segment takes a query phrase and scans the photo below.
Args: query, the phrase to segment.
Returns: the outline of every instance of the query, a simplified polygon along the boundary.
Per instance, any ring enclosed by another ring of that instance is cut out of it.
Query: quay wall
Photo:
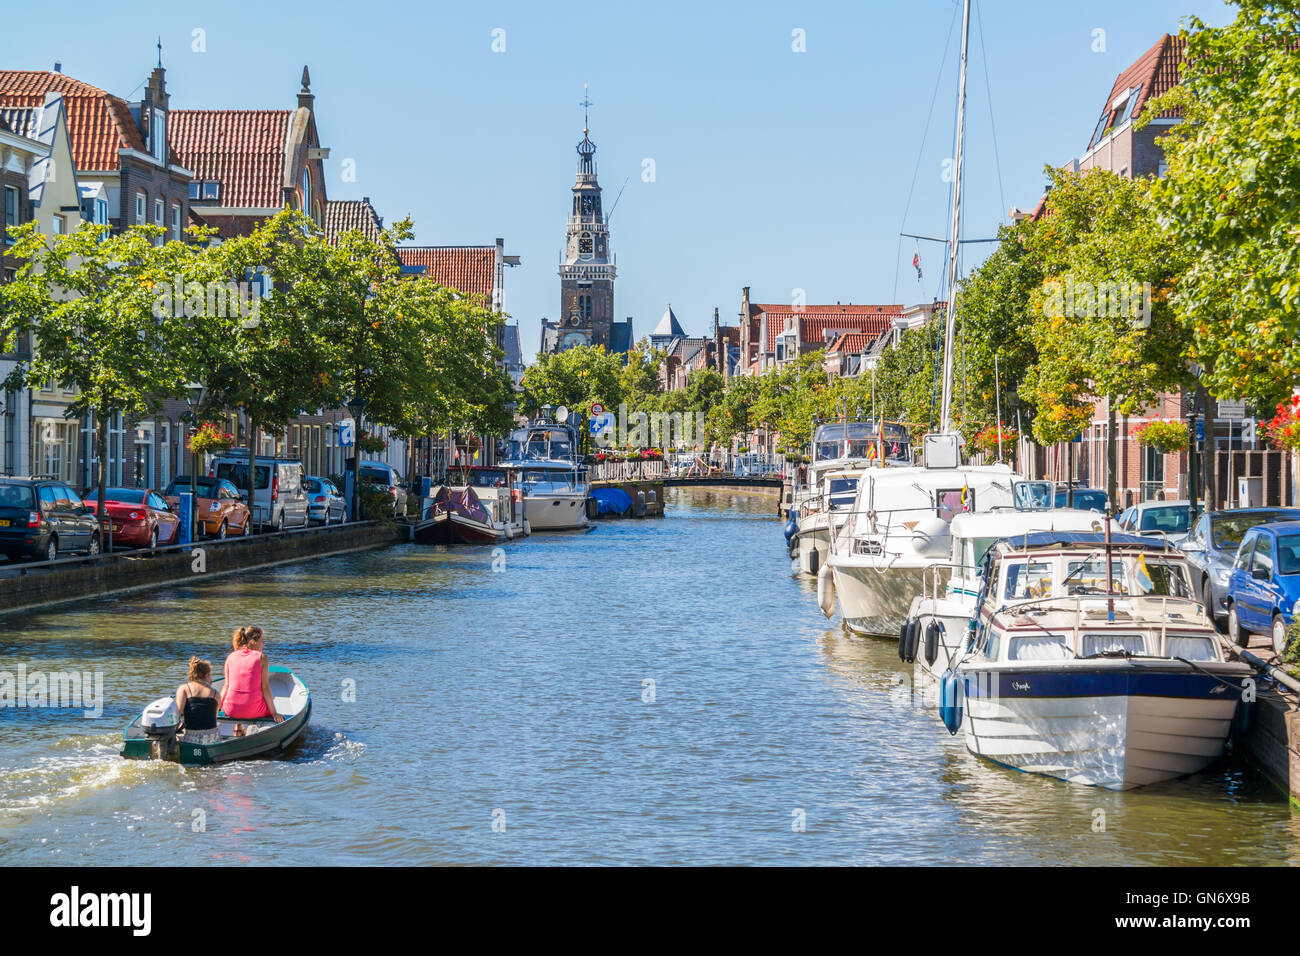
[[[1300,803],[1300,701],[1294,693],[1284,689],[1268,690],[1261,688],[1251,714],[1250,724],[1245,733],[1238,736],[1237,741],[1251,761],[1258,765],[1273,782],[1288,793],[1293,803]]]
[[[67,558],[58,561],[0,566],[0,615],[86,599],[199,580],[276,565],[396,544],[407,540],[408,530],[376,521],[294,530],[222,541],[208,540],[151,551],[120,552],[91,558]]]
[[[601,488],[605,489],[616,488],[625,492],[633,500],[633,510],[626,516],[603,515],[599,517],[606,519],[621,517],[638,517],[651,518],[664,516],[664,484],[662,480],[634,480],[630,481],[595,481],[590,484],[593,489]],[[645,495],[645,514],[637,515],[638,492]]]

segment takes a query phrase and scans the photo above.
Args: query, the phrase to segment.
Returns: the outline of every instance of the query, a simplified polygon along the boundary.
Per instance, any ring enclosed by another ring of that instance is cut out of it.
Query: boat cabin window
[[[1043,634],[1035,636],[1011,637],[1008,643],[1007,660],[1064,660],[1072,657],[1064,635]]]
[[[1165,655],[1171,658],[1175,657],[1191,661],[1213,661],[1218,660],[1212,639],[1207,637],[1180,636],[1170,635],[1166,637]]]
[[[1067,591],[1070,595],[1108,593],[1104,558],[1092,558],[1087,560],[1071,560],[1067,563],[1066,578],[1068,582]],[[1111,593],[1128,595],[1127,577],[1124,572],[1122,560],[1111,559]]]
[[[969,568],[980,568],[989,549],[998,539],[994,537],[982,537],[962,539],[960,552],[957,557],[959,563]]]
[[[1185,568],[1181,565],[1163,561],[1154,560],[1150,561],[1133,559],[1135,590],[1137,594],[1195,599]]]
[[[935,492],[936,515],[946,521],[950,521],[956,514],[975,511],[975,490],[968,488],[963,489],[940,489]]]
[[[1098,634],[1085,634],[1082,638],[1082,656],[1087,657],[1126,653],[1134,655],[1144,655],[1148,653],[1145,638],[1142,634],[1117,634],[1102,633]]]
[[[1004,574],[1005,583],[1004,592],[1004,600],[1022,600],[1048,596],[1052,593],[1053,581],[1053,566],[1051,561],[1031,561],[1026,562],[1022,561],[1007,565]]]
[[[1014,497],[1017,507],[1024,509],[1045,509],[1051,507],[1052,495],[1052,488],[1050,483],[1045,481],[1021,481],[1014,484]]]
[[[833,478],[828,483],[828,491],[831,508],[838,508],[851,506],[855,498],[859,479],[853,478]]]
[[[985,658],[989,660],[997,660],[1000,647],[1000,638],[998,633],[991,627],[985,629],[985,634],[978,649],[980,654]]]

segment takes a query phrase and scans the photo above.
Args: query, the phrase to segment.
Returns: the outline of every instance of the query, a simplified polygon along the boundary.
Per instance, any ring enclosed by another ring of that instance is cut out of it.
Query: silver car
[[[303,486],[307,493],[309,520],[314,524],[330,525],[337,522],[342,524],[346,519],[346,503],[341,493],[329,479],[315,476],[305,476],[303,480]]]
[[[1240,544],[1247,531],[1261,524],[1300,519],[1300,509],[1286,508],[1258,508],[1215,512],[1202,515],[1179,547],[1186,554],[1194,585],[1217,625],[1226,623],[1226,600],[1233,563]]]
[[[1173,501],[1152,500],[1131,506],[1120,514],[1117,520],[1122,531],[1132,534],[1161,536],[1174,546],[1178,544],[1188,535],[1191,513],[1190,502],[1185,500]]]

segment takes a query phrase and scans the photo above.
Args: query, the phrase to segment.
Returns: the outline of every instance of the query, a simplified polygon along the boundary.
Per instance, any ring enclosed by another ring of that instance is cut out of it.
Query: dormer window
[[[192,181],[189,185],[189,197],[192,201],[205,200],[220,200],[221,185],[219,181]]]

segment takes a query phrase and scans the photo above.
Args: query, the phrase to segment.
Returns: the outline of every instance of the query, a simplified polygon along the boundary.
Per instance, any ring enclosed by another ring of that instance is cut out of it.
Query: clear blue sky
[[[66,73],[131,99],[139,96],[161,34],[172,104],[178,108],[293,107],[302,65],[310,64],[321,138],[329,148],[330,198],[370,198],[388,222],[411,214],[421,244],[487,244],[500,235],[524,264],[506,274],[506,308],[520,323],[526,359],[537,350],[540,317],[557,318],[560,283],[556,274],[581,131],[583,83],[590,83],[591,125],[607,212],[630,176],[610,226],[619,269],[614,302],[618,317],[633,316],[638,339],[656,324],[668,301],[690,334],[710,329],[713,307],[734,323],[745,284],[757,301],[788,301],[799,287],[810,302],[894,302],[926,302],[940,292],[942,247],[922,243],[923,283],[911,268],[912,241],[899,248],[898,232],[946,235],[948,191],[941,167],[951,153],[960,11],[956,0],[820,3],[426,3],[415,0],[289,4],[228,0],[219,4],[73,1],[57,8],[21,3],[6,12],[5,68],[49,69],[57,59]],[[976,2],[969,77],[966,237],[991,236],[1008,205],[1033,206],[1041,193],[1044,163],[1061,164],[1083,151],[1116,74],[1191,12],[1216,25],[1234,14],[1218,0],[1097,0],[1087,5],[1022,0]],[[342,162],[355,159],[357,182],[341,182]],[[205,30],[206,53],[192,52],[194,29]],[[655,160],[655,182],[640,178],[645,158]],[[795,29],[804,30],[806,53],[791,50]],[[496,28],[504,29],[505,53],[491,49]],[[925,128],[931,97],[941,78],[933,119]],[[1097,29],[1104,30],[1105,52],[1093,52]],[[915,172],[915,193],[904,223],[904,209]],[[999,190],[990,101],[1003,191]],[[941,55],[956,12],[948,56]]]

